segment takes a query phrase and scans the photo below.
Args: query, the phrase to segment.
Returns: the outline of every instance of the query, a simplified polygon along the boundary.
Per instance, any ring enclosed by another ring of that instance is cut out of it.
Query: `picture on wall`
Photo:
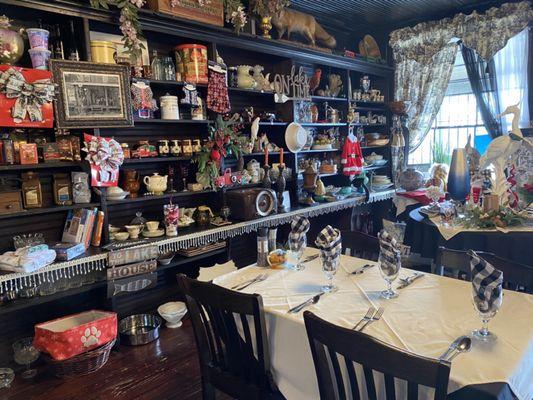
[[[120,127],[133,126],[133,122],[129,91],[129,70],[127,66],[62,60],[51,60],[50,63],[54,81],[59,86],[57,101],[55,109],[58,128],[85,128]]]

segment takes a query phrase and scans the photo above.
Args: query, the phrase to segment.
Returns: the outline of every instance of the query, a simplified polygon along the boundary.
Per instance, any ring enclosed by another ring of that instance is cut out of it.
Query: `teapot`
[[[143,180],[149,192],[153,192],[156,195],[162,195],[167,188],[168,175],[161,176],[157,173],[153,173],[153,176],[145,176]]]

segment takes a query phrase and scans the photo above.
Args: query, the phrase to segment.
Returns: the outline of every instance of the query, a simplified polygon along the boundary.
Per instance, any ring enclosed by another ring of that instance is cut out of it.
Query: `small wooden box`
[[[154,11],[172,15],[178,17],[197,21],[218,26],[224,26],[224,15],[223,0],[212,0],[206,5],[200,6],[197,0],[181,0],[178,5],[171,7],[171,0],[148,0],[147,3],[149,8]]]
[[[0,192],[0,214],[6,214],[18,212],[23,210],[21,193],[20,190],[14,190],[12,191],[8,191]]]

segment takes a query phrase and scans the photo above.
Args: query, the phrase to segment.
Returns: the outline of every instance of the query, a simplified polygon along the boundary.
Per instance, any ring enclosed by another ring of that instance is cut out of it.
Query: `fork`
[[[359,332],[362,332],[365,328],[368,325],[379,320],[383,314],[384,312],[384,308],[382,307],[380,307],[373,317],[372,317],[364,323],[364,324],[359,330]]]
[[[235,285],[230,288],[233,290],[242,290],[247,287],[253,284],[264,280],[267,278],[267,274],[261,274],[256,277],[252,279],[239,284]]]
[[[353,326],[352,330],[355,330],[360,324],[369,320],[371,320],[372,316],[376,311],[374,307],[372,305],[368,310],[365,316],[360,320]]]
[[[357,269],[356,270],[351,272],[350,275],[356,275],[364,273],[367,269],[374,267],[374,264],[366,264],[361,267]]]

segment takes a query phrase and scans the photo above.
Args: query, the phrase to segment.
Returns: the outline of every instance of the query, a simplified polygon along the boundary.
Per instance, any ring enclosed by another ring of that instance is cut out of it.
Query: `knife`
[[[319,257],[319,255],[317,254],[313,255],[311,255],[307,257],[303,260],[302,259],[301,263],[306,263],[311,261]]]
[[[424,276],[424,274],[420,273],[416,273],[411,276],[402,280],[402,284],[398,285],[397,289],[402,289],[410,285],[416,280]]]
[[[296,313],[300,311],[304,308],[309,305],[318,303],[318,300],[319,302],[321,296],[325,294],[325,292],[321,292],[316,295],[302,303],[288,310],[288,313]]]

